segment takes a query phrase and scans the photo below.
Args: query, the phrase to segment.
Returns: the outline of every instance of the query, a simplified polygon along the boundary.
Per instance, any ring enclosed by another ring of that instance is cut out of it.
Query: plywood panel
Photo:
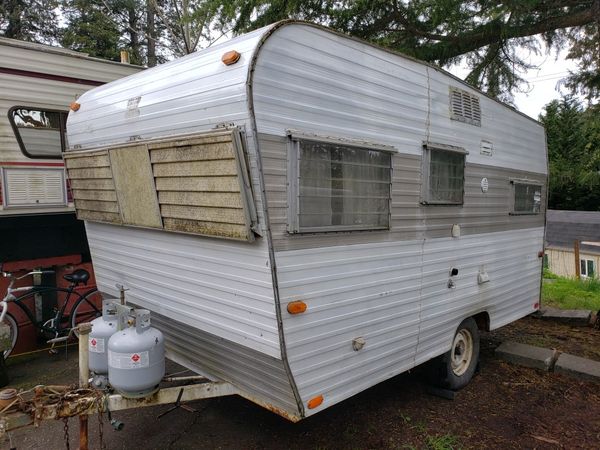
[[[92,220],[120,224],[122,221],[111,171],[109,156],[107,150],[102,150],[91,152],[84,152],[76,154],[64,154],[65,162],[72,189],[77,216],[81,220]]]
[[[237,175],[236,159],[225,159],[227,160],[205,161],[188,161],[184,163],[170,163],[154,164],[153,167],[155,177],[171,176],[172,177],[202,176],[225,175]]]
[[[77,210],[81,219],[163,229],[169,231],[248,240],[255,239],[251,228],[256,221],[251,189],[249,185],[242,140],[239,129],[222,129],[217,131],[173,139],[159,139],[95,151],[70,152],[66,157]]]
[[[208,192],[240,192],[239,182],[236,176],[214,176],[210,177],[161,177],[155,179],[157,190],[161,192],[165,191]]]
[[[148,151],[145,145],[110,150],[110,159],[114,183],[123,221],[126,224],[156,228],[162,228],[162,221],[154,184]]]

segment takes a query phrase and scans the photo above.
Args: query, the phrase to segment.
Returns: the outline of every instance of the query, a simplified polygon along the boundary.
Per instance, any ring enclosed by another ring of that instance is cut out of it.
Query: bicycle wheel
[[[7,313],[3,321],[8,325],[10,329],[9,336],[10,347],[4,351],[3,356],[6,359],[10,354],[13,350],[16,344],[18,336],[18,325],[16,321],[13,316],[9,313]]]
[[[102,297],[99,291],[94,290],[87,293],[76,302],[71,310],[70,323],[72,328],[76,328],[81,323],[89,322],[102,315]],[[73,332],[78,338],[79,334],[78,333],[75,329]]]

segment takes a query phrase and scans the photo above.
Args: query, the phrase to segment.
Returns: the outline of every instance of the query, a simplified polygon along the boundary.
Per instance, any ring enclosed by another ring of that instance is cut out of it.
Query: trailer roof
[[[30,42],[2,37],[0,37],[0,45],[47,53],[57,54],[64,56],[89,60],[101,63],[122,66],[129,66],[138,68],[142,68],[144,67],[131,64],[126,64],[101,58],[90,56],[86,53],[51,45]]]

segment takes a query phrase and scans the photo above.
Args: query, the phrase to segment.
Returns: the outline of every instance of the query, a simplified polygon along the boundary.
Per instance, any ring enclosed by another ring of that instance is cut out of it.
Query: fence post
[[[88,337],[92,327],[90,323],[83,323],[78,326],[79,334],[79,388],[89,388],[89,350]],[[80,443],[79,450],[88,450],[88,414],[82,414],[79,416],[80,430]]]
[[[580,241],[575,239],[574,244],[574,250],[575,264],[575,268],[576,278],[579,279],[581,278],[580,263]]]

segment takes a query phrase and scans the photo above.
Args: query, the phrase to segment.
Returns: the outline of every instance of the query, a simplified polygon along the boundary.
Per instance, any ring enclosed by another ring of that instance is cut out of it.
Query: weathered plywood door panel
[[[149,228],[157,228],[169,231],[249,241],[253,241],[257,218],[249,177],[241,131],[237,128],[216,130],[187,136],[153,139],[95,151],[70,152],[65,155],[69,175],[71,179],[77,212],[80,219]]]
[[[77,215],[80,220],[86,220],[107,222],[121,225],[122,221],[114,185],[108,152],[107,150],[93,151],[80,154],[64,154],[65,162],[71,184]]]
[[[124,224],[155,228],[163,228],[160,210],[156,195],[156,190],[148,151],[145,145],[112,149],[109,152],[112,173],[119,205],[121,210],[122,219]]]

